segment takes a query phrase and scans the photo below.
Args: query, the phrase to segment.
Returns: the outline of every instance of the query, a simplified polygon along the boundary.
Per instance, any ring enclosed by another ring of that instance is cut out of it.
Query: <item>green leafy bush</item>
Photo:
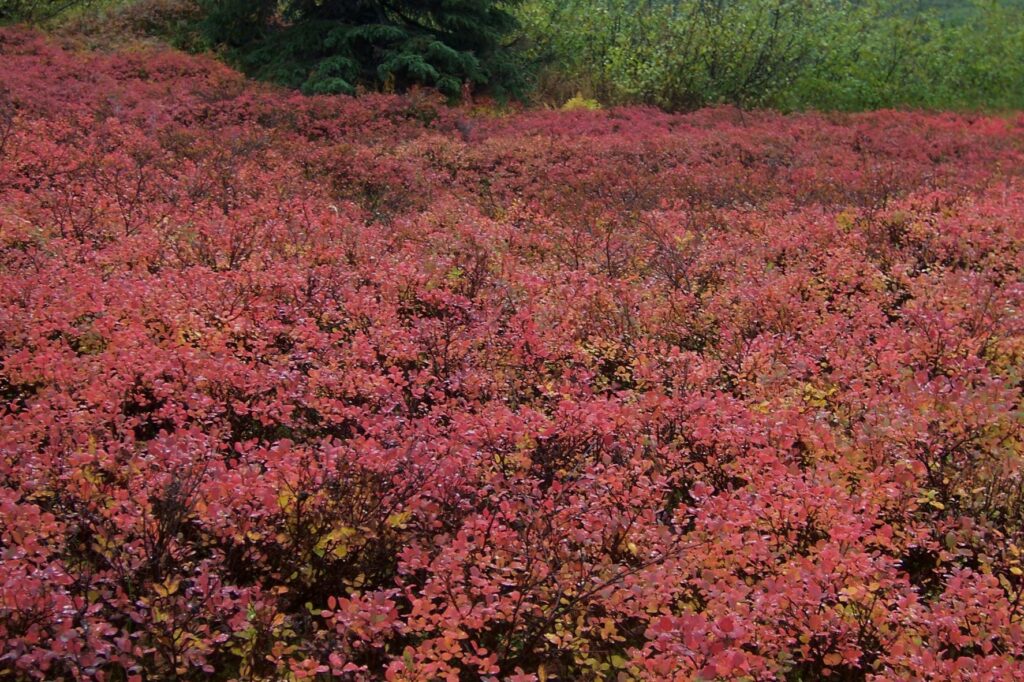
[[[202,14],[196,0],[117,0],[109,2],[98,2],[89,4],[69,13],[60,15],[58,30],[62,35],[73,38],[75,42],[86,47],[108,49],[126,46],[139,41],[156,41],[169,44],[180,49],[196,52],[207,49],[208,45],[199,29]]]
[[[1024,7],[1008,0],[973,0],[930,8],[915,0],[580,0],[531,0],[518,12],[524,28],[525,55],[535,68],[538,99],[559,102],[578,91],[607,103],[646,103],[670,109],[691,109],[710,104],[856,110],[882,107],[969,108],[1003,109],[1024,107]]]
[[[611,0],[555,2],[539,0],[524,8],[521,16],[529,38],[529,55],[540,71],[540,94],[551,88],[553,98],[565,99],[558,87],[580,90],[605,101],[655,104],[672,109],[687,109],[714,103],[757,105],[770,101],[775,93],[786,87],[816,54],[826,27],[847,13],[846,6],[829,0],[695,0],[639,2],[635,0]],[[549,75],[552,70],[561,76],[560,84]]]
[[[850,25],[833,27],[829,46],[814,67],[801,73],[792,86],[773,103],[786,108],[808,108],[857,110],[901,106],[964,109],[1012,109],[1024,107],[1024,11],[1019,7],[992,0],[968,3],[954,21],[935,12],[912,12],[913,5],[885,3],[861,8]]]
[[[0,0],[0,24],[23,22],[39,23],[51,20],[70,10],[81,8],[96,4],[96,0]]]

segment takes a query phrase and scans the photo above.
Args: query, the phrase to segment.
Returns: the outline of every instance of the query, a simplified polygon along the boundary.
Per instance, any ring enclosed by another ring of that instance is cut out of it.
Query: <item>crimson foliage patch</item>
[[[852,116],[748,114],[725,109],[675,116],[644,109],[522,113],[502,118],[446,108],[430,97],[307,98],[254,85],[215,62],[162,50],[101,54],[64,51],[35,33],[6,29],[0,35],[0,672],[3,679],[564,679],[1019,679],[1024,676],[1021,368],[1024,363],[1024,119],[889,112]]]

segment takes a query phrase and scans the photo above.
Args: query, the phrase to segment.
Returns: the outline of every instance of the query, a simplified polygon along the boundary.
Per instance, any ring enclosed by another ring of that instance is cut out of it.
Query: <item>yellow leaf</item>
[[[387,519],[387,525],[393,528],[403,528],[412,515],[410,511],[404,511],[390,515]]]
[[[1009,569],[1012,574],[1016,576],[1020,576],[1024,575],[1024,570],[1017,566],[1014,566]]]
[[[161,584],[155,584],[153,588],[156,593],[159,597],[167,597],[176,593],[179,587],[180,581],[176,579],[172,580],[168,580]]]

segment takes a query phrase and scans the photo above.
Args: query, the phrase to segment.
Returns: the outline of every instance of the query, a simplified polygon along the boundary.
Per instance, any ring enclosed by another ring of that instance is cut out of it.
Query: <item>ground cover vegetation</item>
[[[214,59],[154,47],[102,52],[72,51],[26,27],[0,29],[0,678],[18,680],[648,680],[1006,680],[1024,677],[1024,480],[1021,473],[1024,346],[1024,117],[945,113],[781,114],[721,108],[674,115],[647,107],[492,115],[445,105],[438,94],[308,96],[251,82]]]

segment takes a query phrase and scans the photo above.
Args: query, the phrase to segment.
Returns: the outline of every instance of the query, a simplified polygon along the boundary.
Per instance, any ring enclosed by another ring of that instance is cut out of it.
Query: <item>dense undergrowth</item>
[[[727,104],[747,109],[769,107],[784,111],[863,111],[889,107],[996,113],[1024,109],[1024,1],[1013,0],[0,0],[0,25],[22,22],[43,27],[102,50],[139,40],[160,41],[191,52],[210,52],[252,77],[314,94],[404,91],[413,86],[432,87],[454,101],[471,94],[556,108],[586,100],[590,106],[649,105],[676,112]]]
[[[6,29],[0,35],[0,673],[3,679],[509,679],[863,679],[1008,680],[1024,675],[1021,437],[1024,268],[1024,119],[883,112],[852,116],[786,116],[715,108],[683,116],[643,109],[527,113],[499,119],[443,107],[427,95],[308,98],[255,86],[216,62],[164,50],[100,54],[65,52],[34,32]]]

